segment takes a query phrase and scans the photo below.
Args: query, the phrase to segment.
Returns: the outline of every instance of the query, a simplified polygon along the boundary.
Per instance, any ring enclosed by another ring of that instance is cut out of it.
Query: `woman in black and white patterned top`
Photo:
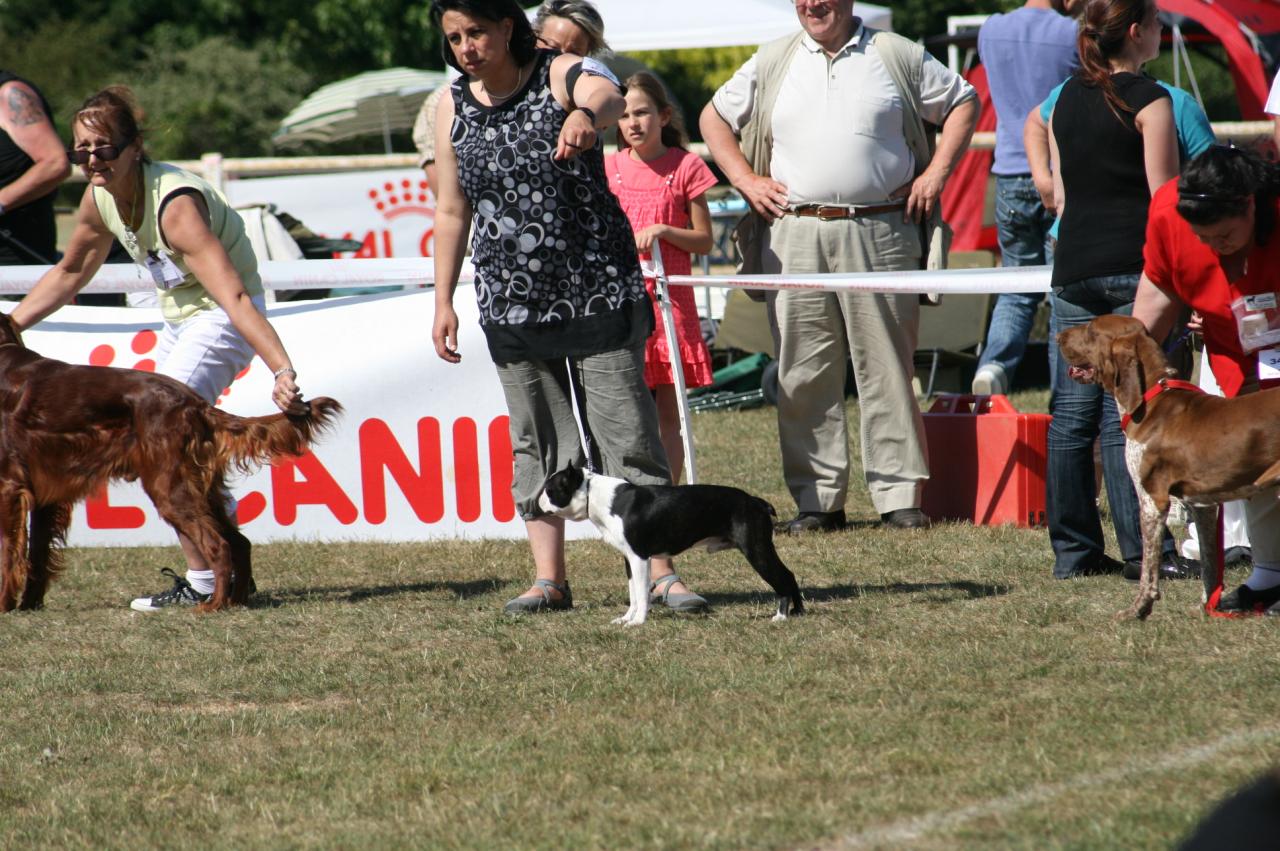
[[[458,319],[452,303],[469,229],[474,222],[473,257],[481,325],[507,397],[514,459],[513,496],[527,527],[537,574],[533,587],[505,607],[513,613],[570,608],[573,602],[565,576],[563,519],[540,512],[536,498],[548,474],[586,459],[573,414],[573,395],[578,397],[593,464],[604,473],[641,484],[666,484],[670,478],[659,436],[655,406],[643,380],[643,346],[654,325],[630,225],[608,188],[598,130],[615,123],[626,106],[613,76],[595,60],[537,49],[533,32],[516,0],[435,0],[431,17],[444,34],[443,57],[464,74],[441,101],[436,124],[437,177],[440,185],[435,224],[436,308],[432,336],[439,357],[456,364]],[[663,583],[669,601],[707,605],[676,580]],[[669,562],[653,560],[654,582],[673,572]]]

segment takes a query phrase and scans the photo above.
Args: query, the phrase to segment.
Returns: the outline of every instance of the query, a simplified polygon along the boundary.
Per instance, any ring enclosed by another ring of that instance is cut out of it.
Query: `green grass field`
[[[1276,689],[1277,622],[1206,620],[1197,613],[1198,587],[1171,583],[1149,623],[1112,622],[1134,590],[1117,576],[1054,582],[1045,532],[946,524],[924,532],[880,531],[863,488],[854,489],[849,531],[813,538],[779,538],[780,555],[798,575],[810,608],[806,617],[772,624],[772,595],[736,552],[682,558],[681,573],[716,607],[709,618],[654,617],[641,629],[611,626],[627,604],[621,559],[597,541],[570,544],[570,574],[579,608],[569,613],[510,620],[500,605],[527,586],[533,568],[522,541],[423,545],[272,545],[255,548],[259,594],[250,608],[215,615],[131,613],[129,597],[159,589],[157,568],[178,565],[177,549],[75,550],[44,611],[0,617],[0,847],[7,848],[747,848],[1168,848],[1187,832],[1213,802],[1275,762],[1280,740],[1280,691]],[[778,469],[773,409],[696,416],[702,480],[739,485],[770,498],[785,518],[793,510]],[[1044,405],[1042,394],[1017,399],[1026,409]]]

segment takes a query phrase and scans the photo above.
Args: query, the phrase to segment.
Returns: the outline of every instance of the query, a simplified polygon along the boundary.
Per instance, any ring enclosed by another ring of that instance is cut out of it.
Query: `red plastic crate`
[[[923,416],[928,448],[930,477],[923,490],[922,510],[933,519],[968,520],[977,525],[1012,524],[1023,527],[1044,526],[1046,507],[1045,478],[1049,414],[1020,414],[1005,396],[942,395]]]

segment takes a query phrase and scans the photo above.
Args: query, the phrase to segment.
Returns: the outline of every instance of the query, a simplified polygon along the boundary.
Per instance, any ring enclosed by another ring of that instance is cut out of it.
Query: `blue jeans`
[[[1052,262],[1052,248],[1048,234],[1055,218],[1046,211],[1031,176],[998,176],[996,180],[996,197],[995,216],[1003,266],[1045,265]],[[1010,379],[1023,357],[1035,314],[1045,295],[1036,293],[1003,293],[998,296],[979,361],[979,366],[994,362],[1000,365]]]
[[[1058,354],[1057,333],[1070,327],[1085,324],[1096,316],[1114,313],[1131,314],[1139,276],[1135,274],[1092,278],[1074,283],[1052,294],[1050,361],[1054,377],[1050,400],[1051,421],[1048,432],[1047,513],[1050,538],[1055,556],[1054,577],[1065,578],[1087,573],[1099,566],[1105,548],[1101,520],[1097,511],[1093,443],[1100,439],[1105,486],[1122,560],[1141,559],[1142,545],[1136,493],[1126,466],[1124,454],[1125,442],[1115,401],[1096,384],[1079,384],[1068,377],[1068,363]]]

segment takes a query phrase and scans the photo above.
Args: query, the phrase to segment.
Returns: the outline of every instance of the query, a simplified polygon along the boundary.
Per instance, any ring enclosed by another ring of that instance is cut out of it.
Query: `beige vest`
[[[145,266],[150,254],[166,256],[183,273],[182,283],[168,289],[157,287],[157,294],[164,319],[168,322],[179,322],[197,313],[217,306],[214,300],[187,267],[182,256],[169,247],[161,235],[158,215],[163,201],[182,189],[194,189],[201,194],[209,211],[211,230],[226,251],[246,290],[251,296],[262,294],[263,288],[257,269],[257,261],[245,231],[243,221],[219,191],[201,178],[172,165],[161,163],[143,163],[143,216],[135,241],[126,237],[126,227],[114,200],[104,188],[93,187],[93,198],[103,222],[137,264]]]
[[[876,47],[889,73],[902,96],[904,105],[904,132],[907,145],[912,150],[917,175],[925,169],[932,159],[935,147],[934,134],[925,124],[920,115],[920,68],[924,59],[924,47],[896,34],[867,27],[864,34]],[[758,51],[756,99],[751,117],[740,133],[740,147],[756,175],[768,176],[772,147],[772,115],[778,92],[791,60],[804,35],[803,31],[766,44]],[[762,256],[764,234],[770,226],[756,213],[750,210],[737,226],[734,235],[742,261],[738,271],[742,274],[758,274],[763,271]],[[946,268],[952,229],[942,220],[940,202],[928,220],[922,223],[923,267],[929,269]],[[929,294],[921,299],[933,303],[940,301],[940,296]]]

